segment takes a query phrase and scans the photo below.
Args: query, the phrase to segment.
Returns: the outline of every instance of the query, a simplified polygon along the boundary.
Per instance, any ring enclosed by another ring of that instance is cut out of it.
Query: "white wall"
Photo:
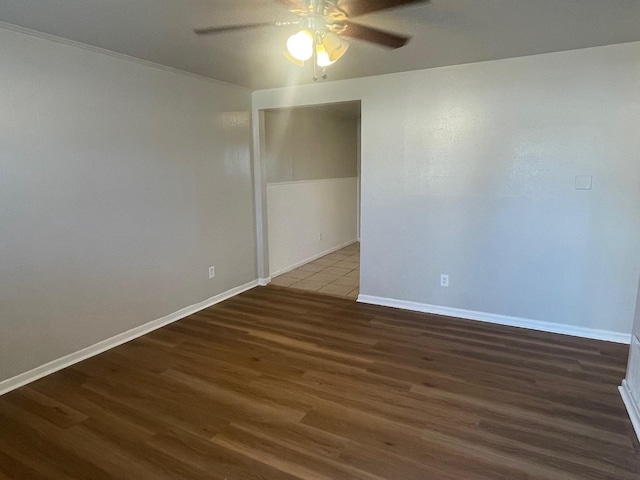
[[[619,390],[639,440],[640,438],[640,284],[638,288],[635,315],[633,329],[633,336],[630,348],[627,372]]]
[[[637,292],[636,307],[633,326],[633,334],[637,336],[640,340],[640,283]]]
[[[267,183],[279,183],[293,181],[356,177],[357,173],[358,143],[357,132],[358,119],[315,108],[297,108],[271,111],[265,112],[265,160],[267,164]]]
[[[271,275],[277,275],[309,261],[337,248],[354,242],[357,238],[357,178],[353,177],[272,184],[267,186],[269,230],[269,254]]]
[[[255,279],[255,250],[250,153],[250,95],[248,91],[0,28],[0,232],[0,381]],[[216,279],[208,280],[208,266],[216,265]]]
[[[640,43],[619,45],[291,88],[253,92],[253,112],[266,108],[362,99],[362,170],[361,295],[522,319],[573,328],[577,331],[627,339],[631,330],[640,265],[638,204],[640,199],[640,135]],[[574,190],[575,175],[593,175],[593,190]],[[439,287],[440,273],[450,274],[450,287]],[[260,185],[257,200],[263,200]]]

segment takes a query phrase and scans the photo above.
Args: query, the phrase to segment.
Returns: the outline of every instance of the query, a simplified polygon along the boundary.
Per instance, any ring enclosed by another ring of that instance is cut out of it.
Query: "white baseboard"
[[[495,314],[427,304],[367,295],[358,295],[358,302],[440,315],[516,327],[561,334],[627,344],[631,342],[631,335],[613,331],[594,329],[565,324],[561,324]]]
[[[258,281],[258,285],[261,286],[265,286],[271,283],[271,277],[266,277],[268,278],[259,278]]]
[[[631,391],[626,380],[623,380],[622,384],[619,388],[619,391],[630,418],[635,431],[640,441],[640,408],[632,396]]]
[[[259,285],[259,281],[255,280],[246,284],[239,286],[173,313],[132,329],[60,358],[8,379],[0,382],[0,395],[4,394],[48,375],[120,345],[198,312]]]
[[[331,248],[313,256],[306,259],[298,262],[293,265],[283,268],[275,272],[271,273],[270,278],[286,273],[315,260],[324,256],[332,253],[348,246],[358,242],[360,240],[354,239],[335,247]]]

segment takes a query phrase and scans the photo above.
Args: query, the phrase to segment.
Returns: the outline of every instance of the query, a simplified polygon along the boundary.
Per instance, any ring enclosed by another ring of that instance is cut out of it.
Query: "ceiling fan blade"
[[[339,34],[342,36],[348,37],[365,41],[394,49],[404,46],[411,38],[390,33],[350,22],[347,22],[344,30]]]
[[[344,12],[348,18],[352,18],[369,13],[381,10],[390,9],[412,4],[425,3],[429,3],[429,0],[339,0],[336,7],[338,11]]]
[[[262,23],[248,24],[231,26],[211,27],[196,29],[195,28],[194,32],[199,35],[209,35],[226,32],[256,28],[267,26],[275,26],[278,24],[274,22],[264,22]]]
[[[307,2],[303,0],[273,0],[277,3],[285,7],[290,11],[298,15],[302,13],[309,13],[309,7]]]

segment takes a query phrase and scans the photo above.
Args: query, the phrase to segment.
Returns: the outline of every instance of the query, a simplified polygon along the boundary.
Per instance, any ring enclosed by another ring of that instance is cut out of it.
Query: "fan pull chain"
[[[315,48],[314,47],[313,54],[313,78],[314,82],[318,81],[317,70],[317,52]]]

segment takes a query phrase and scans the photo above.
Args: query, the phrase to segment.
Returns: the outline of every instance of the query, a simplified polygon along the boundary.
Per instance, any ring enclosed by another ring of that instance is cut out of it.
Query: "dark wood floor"
[[[623,377],[627,352],[626,346],[357,304],[347,300],[273,287],[255,289],[153,333],[0,397],[0,480],[8,479],[334,479],[488,479],[546,479],[569,480],[640,478],[640,451],[616,388]]]

